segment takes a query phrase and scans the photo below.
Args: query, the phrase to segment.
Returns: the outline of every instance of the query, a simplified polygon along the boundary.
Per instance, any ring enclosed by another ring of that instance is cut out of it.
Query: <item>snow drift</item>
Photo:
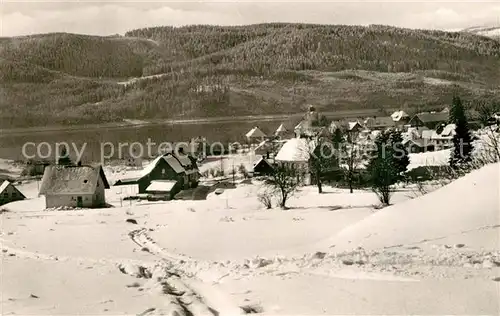
[[[373,249],[428,241],[483,229],[498,229],[500,222],[499,193],[499,178],[500,164],[497,163],[483,167],[452,183],[427,195],[386,208],[342,230],[322,245],[326,247],[335,245],[334,249],[339,251],[348,250],[358,247]],[[498,235],[493,234],[496,238],[496,247],[500,243]]]

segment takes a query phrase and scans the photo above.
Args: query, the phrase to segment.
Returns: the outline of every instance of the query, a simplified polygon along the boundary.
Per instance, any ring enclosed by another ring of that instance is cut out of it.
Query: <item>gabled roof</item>
[[[185,170],[180,163],[175,157],[170,154],[165,154],[167,155],[161,155],[157,157],[142,170],[139,178],[142,178],[150,174],[155,168],[161,160],[165,160],[176,173],[180,173],[185,172]]]
[[[5,180],[0,186],[0,193],[1,193],[10,185],[11,185],[9,181]]]
[[[450,124],[446,125],[440,135],[443,136],[453,136],[455,133],[456,125],[454,124]]]
[[[163,157],[165,160],[172,168],[176,173],[181,173],[186,171],[175,157],[171,155],[168,155]]]
[[[399,121],[403,118],[408,118],[409,116],[406,112],[401,110],[402,111],[395,111],[391,116],[392,120],[395,121]]]
[[[154,160],[144,167],[144,168],[141,172],[139,178],[140,178],[144,177],[148,175],[152,172],[159,162],[164,157],[161,155],[157,157]]]
[[[177,183],[177,181],[169,180],[152,180],[150,184],[146,189],[146,191],[151,191],[166,192],[170,192]]]
[[[359,126],[360,128],[364,127],[357,121],[353,122],[348,122],[348,126],[347,127],[349,131],[353,130],[356,126]]]
[[[281,124],[277,129],[275,132],[275,134],[283,133],[287,132],[287,130],[284,125],[285,124]]]
[[[95,191],[100,177],[104,184],[105,189],[109,189],[109,184],[101,166],[69,166],[54,165],[46,167],[42,180],[39,194],[50,195],[79,194],[93,194]]]
[[[26,198],[22,192],[21,192],[11,183],[7,180],[3,180],[5,181],[0,185],[0,194],[2,194],[4,190],[6,190],[9,186],[13,188],[15,192],[17,192],[22,198]]]
[[[269,161],[263,157],[261,157],[255,162],[254,163],[254,167],[258,166],[260,164],[266,164],[270,166],[271,166],[271,162],[270,164]]]
[[[388,116],[383,116],[379,117],[370,117],[365,120],[365,124],[372,126],[383,127],[387,127],[392,126],[394,125],[394,121],[392,117]]]
[[[278,153],[275,158],[276,161],[295,162],[305,162],[309,161],[311,149],[310,149],[313,145],[305,139],[301,138],[294,138],[287,141],[283,146]]]
[[[191,167],[192,163],[188,156],[186,155],[180,154],[176,154],[175,157],[180,163],[183,167]]]
[[[446,112],[429,112],[425,113],[421,113],[416,115],[417,118],[424,123],[441,122],[449,121],[448,120],[448,113]]]
[[[247,138],[252,138],[254,137],[259,138],[266,137],[266,135],[257,127],[255,127],[251,129],[246,135]]]

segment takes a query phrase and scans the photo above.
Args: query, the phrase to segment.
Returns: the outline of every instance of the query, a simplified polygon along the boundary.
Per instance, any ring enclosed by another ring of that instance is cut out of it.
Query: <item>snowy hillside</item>
[[[500,26],[493,26],[489,27],[485,26],[486,27],[473,27],[465,29],[463,31],[483,36],[491,37],[496,38],[500,38]]]
[[[344,247],[350,248],[360,246],[366,248],[380,248],[398,245],[406,245],[444,238],[448,238],[456,243],[467,241],[468,245],[472,244],[485,248],[500,250],[500,241],[498,237],[498,227],[500,227],[500,203],[499,194],[500,164],[493,164],[472,173],[438,190],[421,197],[387,208],[352,225],[339,232],[330,242],[336,245],[336,249]],[[474,238],[482,238],[478,243]],[[487,240],[489,243],[480,243]]]
[[[176,200],[167,202],[121,201],[121,197],[135,189],[128,187],[110,187],[105,198],[115,207],[107,209],[60,211],[44,210],[44,197],[38,197],[37,182],[25,183],[17,187],[30,199],[5,205],[1,217],[1,248],[2,314],[68,315],[73,314],[106,315],[235,315],[258,312],[263,315],[384,314],[499,314],[498,289],[500,278],[500,238],[499,191],[500,163],[485,167],[428,194],[416,198],[414,186],[401,187],[394,193],[392,206],[380,209],[375,194],[367,190],[355,190],[352,195],[346,190],[324,186],[322,195],[313,186],[301,188],[289,201],[290,210],[266,209],[256,197],[263,190],[262,183],[255,180],[227,185],[221,195],[210,191],[205,200]],[[222,167],[251,163],[251,159],[235,156],[222,161]],[[423,164],[444,155],[440,152],[412,159],[412,165]],[[109,177],[128,176],[141,171],[107,167],[106,172],[116,171]],[[221,161],[212,161],[206,167],[220,167]]]

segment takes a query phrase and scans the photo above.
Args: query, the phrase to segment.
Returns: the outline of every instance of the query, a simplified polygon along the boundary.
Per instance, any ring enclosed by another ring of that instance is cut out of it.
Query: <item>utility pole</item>
[[[233,186],[235,183],[235,175],[236,171],[234,167],[234,158],[232,161],[232,171],[230,172],[232,172]]]
[[[224,176],[223,161],[223,156],[221,151],[220,162],[221,164],[220,169],[221,167],[221,172],[222,176]]]

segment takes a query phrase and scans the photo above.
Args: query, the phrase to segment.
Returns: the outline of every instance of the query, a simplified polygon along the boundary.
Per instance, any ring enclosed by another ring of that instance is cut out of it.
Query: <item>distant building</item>
[[[310,141],[304,138],[292,138],[285,143],[278,153],[275,158],[275,163],[285,165],[291,166],[300,172],[304,175],[303,182],[305,185],[309,185],[311,183],[311,179],[309,167],[310,153],[314,150],[316,142],[314,141]]]
[[[420,113],[413,116],[409,122],[412,127],[426,127],[430,129],[435,129],[440,125],[448,122],[449,116],[448,112],[428,112],[424,113]]]
[[[46,207],[49,208],[65,206],[72,207],[82,207],[89,208],[105,206],[105,189],[109,189],[109,185],[103,170],[101,166],[73,166],[55,165],[46,167],[41,183],[40,194],[45,195]]]
[[[347,128],[347,132],[353,133],[357,133],[361,132],[364,128],[362,124],[358,121],[354,121],[356,122],[348,122]]]
[[[320,115],[313,106],[309,106],[309,111],[305,114],[300,122],[295,126],[294,131],[296,138],[301,138],[314,139],[320,137],[327,137],[331,135],[330,131],[328,127],[328,123],[325,117]]]
[[[248,142],[251,143],[259,143],[265,140],[266,136],[258,127],[254,127],[245,135]]]
[[[364,124],[368,129],[373,130],[385,130],[389,128],[392,128],[396,126],[395,122],[391,116],[384,117],[386,116],[379,117],[373,116],[375,117],[369,117],[364,120]]]
[[[275,137],[279,139],[282,139],[287,138],[291,136],[289,131],[288,130],[284,125],[285,124],[280,124],[280,125],[276,130],[274,134]]]
[[[272,173],[274,169],[273,168],[271,163],[266,159],[262,157],[259,160],[254,163],[253,169],[254,175],[258,176],[263,175],[267,175]]]
[[[0,205],[3,205],[12,202],[26,199],[26,197],[11,183],[9,181],[5,180],[0,186]]]
[[[392,121],[393,119],[394,125],[395,127],[401,130],[402,130],[404,126],[408,124],[410,120],[410,116],[404,111],[400,110],[402,111],[395,111],[391,116]]]

